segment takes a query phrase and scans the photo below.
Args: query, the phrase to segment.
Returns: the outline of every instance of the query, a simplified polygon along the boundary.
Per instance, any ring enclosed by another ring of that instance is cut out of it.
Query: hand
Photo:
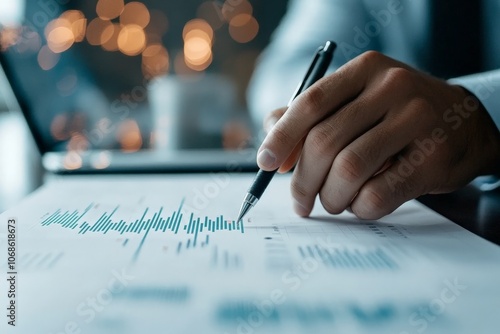
[[[376,52],[370,51],[358,57],[316,83],[297,98],[286,112],[282,109],[275,111],[267,122],[268,126],[275,119],[280,118],[270,131],[258,152],[258,163],[261,169],[286,172],[296,165],[291,182],[292,195],[295,201],[295,211],[301,216],[309,216],[318,193],[322,204],[329,213],[337,214],[349,208],[361,219],[377,219],[391,212],[405,202],[424,194],[449,192],[465,185],[478,175],[498,173],[500,168],[500,134],[486,110],[474,96],[460,86],[451,85]]]

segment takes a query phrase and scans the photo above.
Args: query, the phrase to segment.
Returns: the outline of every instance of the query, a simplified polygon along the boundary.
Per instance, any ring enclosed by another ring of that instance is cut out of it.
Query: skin
[[[258,152],[257,161],[260,169],[286,172],[294,167],[291,188],[296,214],[306,217],[310,214],[318,194],[323,207],[331,214],[338,214],[348,209],[361,219],[378,219],[390,213],[405,202],[424,194],[450,192],[464,186],[477,176],[488,174],[500,174],[500,133],[488,113],[475,97],[462,87],[447,83],[376,52],[370,51],[359,56],[319,81],[294,100],[290,107],[276,110],[269,115],[264,126],[269,132]],[[422,146],[416,144],[436,139],[434,150],[419,159],[410,159]],[[411,165],[410,172],[401,165],[405,162]]]

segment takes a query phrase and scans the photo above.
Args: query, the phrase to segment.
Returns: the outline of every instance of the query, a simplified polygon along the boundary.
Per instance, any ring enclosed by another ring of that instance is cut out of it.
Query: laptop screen
[[[275,2],[253,1],[224,2],[192,0],[180,2],[172,1],[75,0],[71,1],[4,1],[0,6],[0,41],[2,66],[42,153],[53,151],[121,150],[129,152],[152,148],[171,150],[184,149],[236,149],[251,145],[253,128],[247,111],[245,93],[258,55],[266,45],[273,30],[279,22],[280,16],[275,12],[285,10],[285,0]],[[266,17],[271,6],[274,14]]]

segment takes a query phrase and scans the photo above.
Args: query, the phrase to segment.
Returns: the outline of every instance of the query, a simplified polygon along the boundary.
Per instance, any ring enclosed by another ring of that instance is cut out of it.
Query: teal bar
[[[113,221],[112,223],[111,219],[108,218],[108,220],[104,227],[103,226],[104,232],[105,235],[109,230],[113,224]]]
[[[209,217],[205,216],[204,227],[207,228],[208,226],[208,218]]]
[[[135,232],[133,233],[137,232],[141,230],[139,229],[142,228],[142,226],[144,222],[144,220],[143,220],[148,211],[149,208],[146,208],[139,222],[133,232]],[[138,227],[140,226],[140,228]]]
[[[232,229],[235,230],[236,230],[235,223],[235,221],[232,221]]]
[[[158,214],[159,213],[155,213],[151,219],[152,224],[152,228],[155,228],[157,224]]]
[[[218,230],[220,230],[221,229],[219,223],[219,219],[217,216],[216,221],[216,225],[217,223],[216,228]]]
[[[83,223],[82,223],[80,227],[80,232],[79,230],[78,234],[83,234],[83,229],[87,226],[89,225],[85,222]]]
[[[194,241],[193,246],[194,248],[196,245],[199,229],[200,223],[200,218],[198,218],[196,222],[195,231]]]
[[[189,220],[187,233],[189,234],[193,234],[194,232],[194,228],[193,213],[191,213],[190,216]]]
[[[166,228],[171,229],[172,222],[170,217],[168,217],[165,224],[163,231],[165,232]]]
[[[179,230],[180,224],[183,216],[181,213],[180,216],[178,220],[175,232],[176,235],[178,232],[178,228]]]
[[[50,224],[48,222],[53,219],[60,213],[60,209],[58,209],[43,221],[41,223],[42,225],[46,225]]]
[[[232,231],[232,225],[230,224],[228,224],[229,228],[229,231]],[[224,222],[227,223],[227,221]]]
[[[74,220],[78,218],[77,216],[78,212],[76,209],[67,219],[65,224],[61,226],[66,227],[67,227],[72,224]]]
[[[85,227],[82,232],[82,234],[84,234],[89,230],[90,226],[88,225],[86,226]]]
[[[146,225],[149,220],[142,220],[140,225],[139,226],[137,233],[139,234],[143,231],[143,227]]]
[[[57,224],[61,224],[62,225],[64,221],[67,217],[69,215],[69,211],[67,211],[61,216],[60,216],[57,222]]]
[[[228,229],[227,222],[228,221],[224,221],[224,229],[227,230]]]
[[[93,232],[95,232],[99,226],[100,223],[103,218],[104,220],[104,218],[106,214],[106,212],[104,212],[98,220],[98,221],[95,222],[91,230]]]
[[[123,220],[121,220],[116,228],[116,230],[117,230],[121,231],[123,228],[125,224],[125,221]]]
[[[138,222],[138,220],[137,220],[134,222],[129,224],[126,232],[131,232],[135,226]]]
[[[155,231],[159,231],[158,230],[163,228],[164,221],[161,217],[158,219],[158,223],[155,228]]]
[[[174,211],[172,215],[170,216],[171,220],[172,228],[174,229],[176,228],[175,223],[176,223],[177,211]]]

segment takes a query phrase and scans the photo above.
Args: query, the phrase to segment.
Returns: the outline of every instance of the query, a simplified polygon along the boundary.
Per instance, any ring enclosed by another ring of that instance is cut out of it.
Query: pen
[[[316,53],[311,64],[308,69],[304,78],[298,86],[296,90],[288,104],[289,107],[295,98],[321,78],[324,76],[333,58],[333,54],[337,45],[331,41],[327,41],[325,45],[319,48]],[[271,171],[265,171],[260,169],[257,174],[252,184],[249,189],[241,207],[237,221],[239,222],[259,200],[275,174],[277,170]]]

